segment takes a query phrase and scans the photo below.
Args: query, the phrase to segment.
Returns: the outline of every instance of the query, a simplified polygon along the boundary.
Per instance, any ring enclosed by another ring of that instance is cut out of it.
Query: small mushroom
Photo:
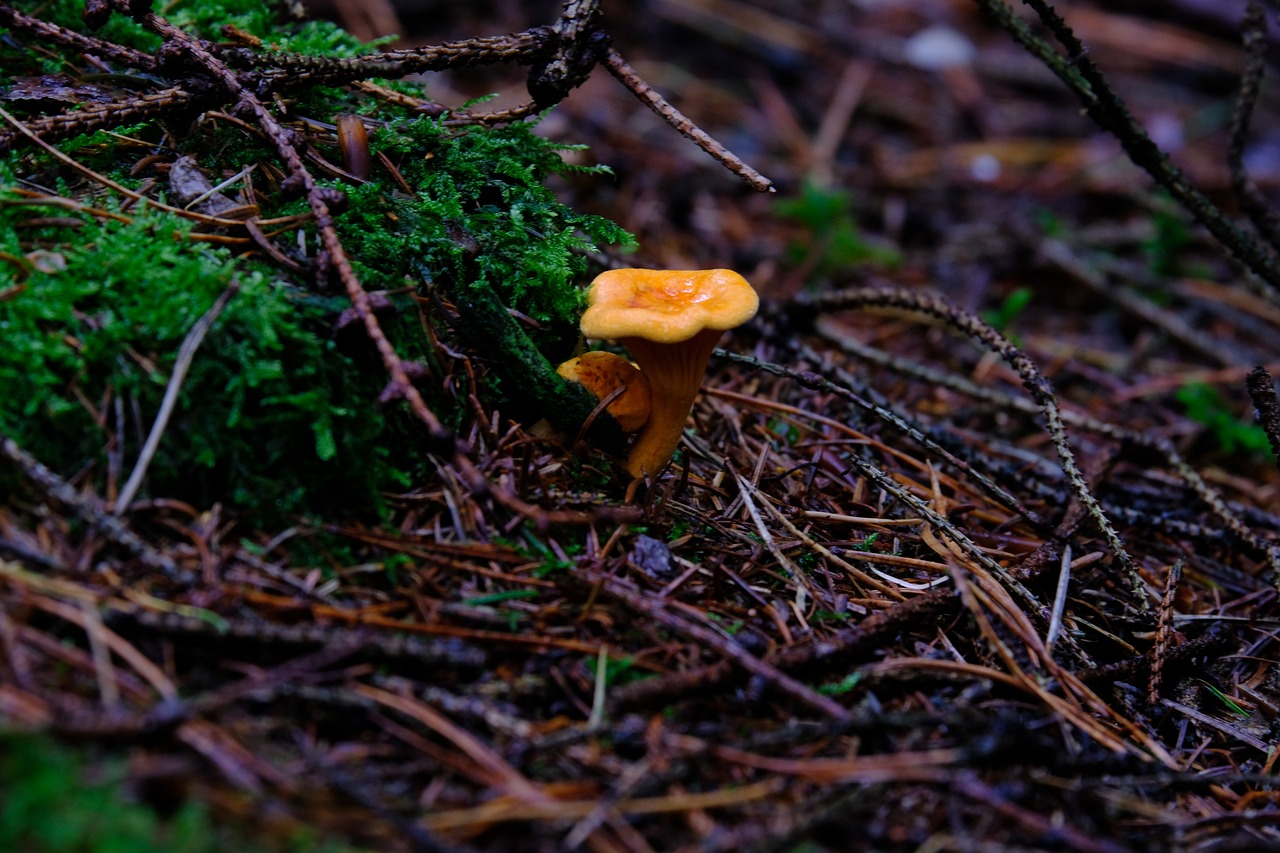
[[[759,299],[750,284],[738,273],[725,269],[701,270],[671,270],[622,269],[603,272],[592,282],[587,295],[588,307],[581,320],[581,330],[587,338],[615,340],[625,346],[650,384],[650,417],[629,452],[627,468],[633,476],[654,475],[669,461],[677,446],[706,369],[710,354],[725,330],[736,327],[756,314]]]
[[[650,394],[649,383],[639,368],[626,359],[609,352],[594,351],[566,361],[557,368],[558,375],[566,379],[581,384],[598,399],[604,400],[619,389],[623,390],[607,404],[606,409],[624,432],[632,433],[641,429],[649,418]]]

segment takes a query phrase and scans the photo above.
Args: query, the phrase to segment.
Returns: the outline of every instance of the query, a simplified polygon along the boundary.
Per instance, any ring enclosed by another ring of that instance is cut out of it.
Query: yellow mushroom
[[[624,432],[633,433],[642,428],[648,419],[650,408],[650,391],[648,381],[641,371],[629,361],[615,354],[600,351],[587,353],[562,363],[557,369],[558,374],[565,379],[581,384],[598,399],[603,400],[621,388],[622,392],[607,404],[606,409]]]
[[[581,332],[590,339],[613,339],[624,345],[648,380],[650,389],[650,416],[628,455],[627,467],[632,476],[655,475],[673,456],[700,385],[711,353],[724,331],[744,323],[758,311],[758,297],[749,283],[738,273],[725,269],[685,270],[620,269],[608,271],[595,278],[587,293],[588,307],[581,321]]]

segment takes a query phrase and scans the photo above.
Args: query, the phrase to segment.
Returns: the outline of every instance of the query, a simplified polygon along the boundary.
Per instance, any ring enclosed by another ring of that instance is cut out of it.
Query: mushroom
[[[650,416],[629,452],[627,467],[632,476],[655,475],[669,461],[676,448],[700,386],[711,352],[724,332],[750,319],[758,309],[758,297],[749,283],[738,273],[725,269],[685,270],[618,269],[604,272],[593,281],[587,293],[588,307],[581,320],[581,330],[587,338],[612,339],[626,347],[650,385]]]
[[[605,407],[624,432],[633,433],[641,429],[648,420],[650,408],[650,392],[648,380],[639,369],[628,360],[612,353],[594,350],[560,364],[556,372],[563,378],[581,384],[598,399],[603,400],[622,389]]]

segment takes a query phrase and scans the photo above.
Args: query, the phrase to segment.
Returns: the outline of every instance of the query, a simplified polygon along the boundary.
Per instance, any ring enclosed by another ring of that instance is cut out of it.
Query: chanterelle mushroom
[[[588,307],[581,320],[581,330],[587,338],[616,340],[626,348],[650,383],[650,417],[629,453],[627,467],[632,476],[654,475],[671,459],[704,375],[709,356],[724,331],[742,324],[756,313],[759,299],[750,284],[738,273],[725,269],[683,270],[618,269],[604,272],[592,282],[587,295]]]
[[[637,432],[648,420],[650,408],[650,392],[648,380],[637,367],[627,360],[609,352],[598,351],[585,353],[558,366],[557,371],[561,377],[581,384],[598,399],[604,399],[620,388],[624,390],[605,407],[625,433]]]

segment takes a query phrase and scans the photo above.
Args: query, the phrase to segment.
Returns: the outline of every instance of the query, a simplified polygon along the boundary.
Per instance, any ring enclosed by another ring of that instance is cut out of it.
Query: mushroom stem
[[[637,437],[628,455],[627,468],[632,476],[655,475],[669,462],[677,447],[702,381],[712,351],[723,334],[721,329],[703,329],[688,340],[672,343],[660,343],[636,337],[619,338],[649,381],[650,389],[650,406],[649,419]]]

